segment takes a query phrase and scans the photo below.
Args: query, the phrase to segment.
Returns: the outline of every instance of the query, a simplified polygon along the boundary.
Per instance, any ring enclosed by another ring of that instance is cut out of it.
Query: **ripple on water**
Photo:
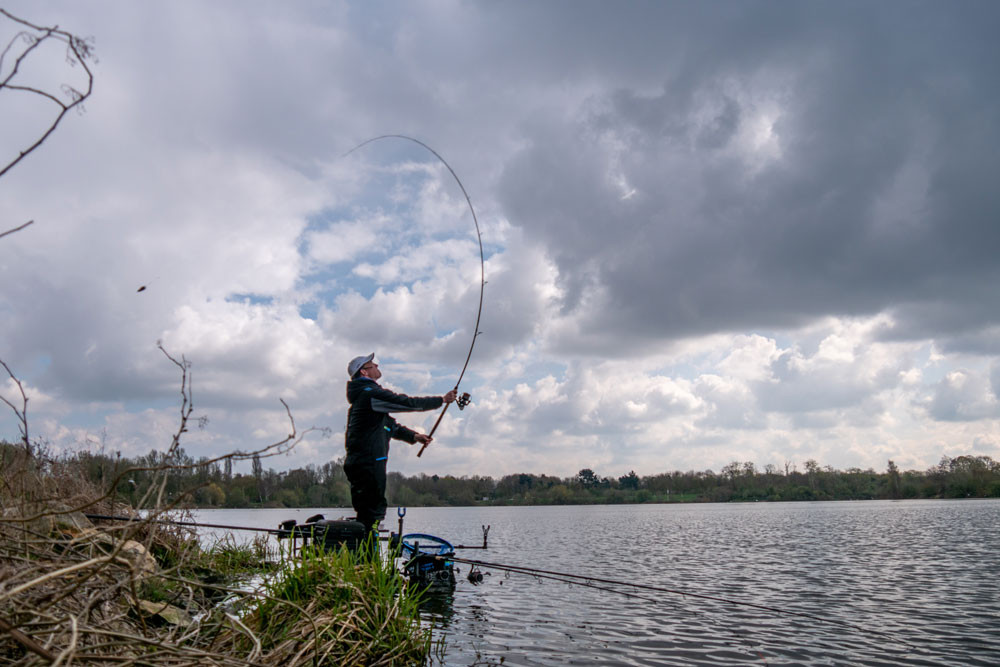
[[[411,508],[406,516],[408,530],[440,535],[460,544],[481,543],[480,524],[490,524],[490,550],[462,552],[463,557],[594,576],[727,598],[819,617],[822,621],[667,593],[630,589],[640,599],[492,569],[482,585],[473,587],[460,577],[455,593],[426,606],[425,618],[446,641],[444,665],[494,664],[517,665],[1000,665],[1000,582],[995,573],[1000,547],[1000,500],[556,507]],[[213,515],[216,522],[252,526],[252,516],[233,511],[233,516]],[[267,516],[264,525],[273,526],[290,511]],[[318,510],[300,510],[304,518]]]
[[[1000,589],[992,572],[1000,542],[995,527],[1000,519],[1000,501],[920,501],[897,503],[874,501],[861,503],[814,503],[605,507],[410,509],[411,523],[449,536],[491,522],[491,550],[471,556],[497,562],[582,574],[728,598],[820,617],[826,622],[665,593],[630,589],[640,599],[494,570],[481,587],[458,587],[450,620],[438,628],[448,641],[445,664],[471,664],[475,661],[522,665],[606,664],[611,665],[911,665],[1000,664]]]

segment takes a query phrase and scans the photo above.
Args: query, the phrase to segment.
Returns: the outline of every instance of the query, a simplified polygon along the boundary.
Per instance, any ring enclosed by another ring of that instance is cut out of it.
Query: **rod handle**
[[[433,437],[433,435],[441,421],[445,413],[450,405],[450,403],[446,403],[443,408],[431,430],[427,437]],[[417,456],[420,457],[425,449],[430,444],[429,442],[424,444],[418,452]]]

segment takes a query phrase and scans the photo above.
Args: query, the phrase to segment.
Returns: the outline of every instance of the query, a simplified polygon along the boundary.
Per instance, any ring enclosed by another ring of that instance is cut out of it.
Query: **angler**
[[[434,410],[455,401],[457,392],[455,388],[442,396],[414,397],[396,393],[382,387],[376,382],[383,376],[372,354],[354,358],[348,365],[347,399],[350,404],[345,435],[346,456],[344,470],[350,484],[352,504],[357,514],[357,520],[363,524],[366,532],[371,531],[386,516],[386,471],[390,438],[402,440],[411,444],[420,443],[425,446],[431,441],[431,436],[416,432],[396,422],[390,413]]]
[[[467,370],[478,336],[482,333],[479,329],[482,315],[485,285],[485,257],[480,229],[477,216],[470,197],[464,185],[453,168],[438,152],[422,141],[409,136],[397,134],[389,134],[375,137],[367,140],[356,146],[341,157],[346,157],[365,146],[378,141],[390,139],[398,139],[408,141],[420,146],[435,156],[449,171],[465,197],[475,227],[480,253],[480,288],[479,303],[471,343],[463,366],[457,380],[453,391],[457,392]],[[443,418],[450,403],[445,403],[445,407],[439,415],[427,437],[432,438]],[[464,393],[455,400],[461,410],[465,408],[471,400],[469,393]],[[431,440],[425,441],[416,456],[420,457]]]

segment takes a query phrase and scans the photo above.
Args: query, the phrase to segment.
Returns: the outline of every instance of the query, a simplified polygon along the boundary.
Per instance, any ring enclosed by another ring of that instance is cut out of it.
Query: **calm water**
[[[429,603],[425,616],[447,640],[442,664],[567,665],[1000,665],[1000,500],[897,501],[497,508],[409,508],[404,531],[431,533],[461,545],[481,544],[481,524],[491,525],[489,551],[461,551],[459,557],[600,577],[747,602],[821,617],[839,624],[673,594],[630,589],[644,599],[486,568],[490,575],[477,587],[465,580],[465,565],[453,595],[439,595]],[[273,527],[284,518],[303,520],[318,510],[222,510],[199,512],[203,521]],[[346,510],[325,510],[328,519],[350,513]]]

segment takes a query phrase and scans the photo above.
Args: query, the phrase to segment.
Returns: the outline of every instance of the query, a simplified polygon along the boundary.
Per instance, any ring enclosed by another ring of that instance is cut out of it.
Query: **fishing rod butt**
[[[445,403],[443,408],[432,428],[428,435],[428,438],[432,438],[435,432],[442,420],[445,413],[448,409],[451,403]],[[423,445],[417,454],[419,458],[430,443],[428,442],[423,444]]]

